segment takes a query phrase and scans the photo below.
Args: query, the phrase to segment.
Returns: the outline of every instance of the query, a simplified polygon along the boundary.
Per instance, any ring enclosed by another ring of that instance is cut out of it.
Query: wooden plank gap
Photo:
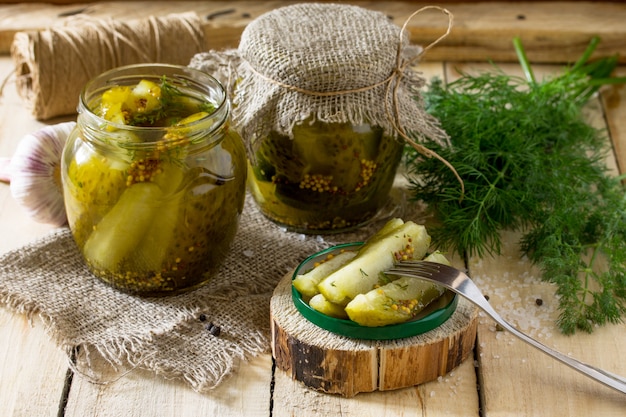
[[[74,375],[74,370],[73,372],[72,367],[68,367],[64,380],[64,384],[59,403],[59,407],[57,417],[65,417],[65,412],[67,405]],[[76,363],[76,354],[79,347],[73,349],[69,359],[74,366]]]
[[[269,399],[269,417],[273,417],[274,413],[274,392],[276,385],[276,363],[273,357],[272,356],[271,362],[272,360],[271,371],[271,377],[269,387],[270,394]]]

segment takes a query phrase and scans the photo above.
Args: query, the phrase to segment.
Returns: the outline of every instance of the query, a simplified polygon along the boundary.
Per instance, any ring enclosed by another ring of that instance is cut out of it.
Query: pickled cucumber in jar
[[[64,151],[63,166],[64,195],[70,228],[90,270],[104,281],[126,292],[144,295],[164,295],[190,289],[204,283],[223,261],[236,232],[245,192],[246,156],[242,141],[223,116],[216,114],[219,104],[185,86],[174,85],[165,77],[159,78],[139,79],[136,83],[110,86],[92,97],[79,117],[78,127],[69,139]]]
[[[248,185],[262,213],[267,217],[291,230],[306,233],[329,233],[343,231],[359,227],[373,217],[383,206],[387,200],[402,153],[403,144],[395,138],[384,134],[382,129],[374,126],[315,122],[306,121],[293,127],[293,138],[272,132],[260,142],[250,165]]]

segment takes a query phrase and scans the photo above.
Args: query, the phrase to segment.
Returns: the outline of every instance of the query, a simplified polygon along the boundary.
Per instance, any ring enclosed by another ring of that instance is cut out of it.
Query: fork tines
[[[428,261],[416,260],[411,261],[401,261],[395,264],[395,266],[388,270],[389,273],[406,273],[431,274],[438,273],[444,265],[437,263]]]

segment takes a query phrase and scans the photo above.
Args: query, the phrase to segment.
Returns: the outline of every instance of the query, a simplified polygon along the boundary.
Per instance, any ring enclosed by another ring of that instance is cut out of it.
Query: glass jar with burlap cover
[[[218,54],[201,54],[193,58],[191,65],[230,78],[234,96],[233,118],[247,145],[249,160],[248,186],[262,213],[270,219],[294,231],[305,233],[331,233],[357,228],[372,219],[387,202],[406,139],[415,140],[426,137],[443,142],[447,140],[437,121],[425,112],[419,92],[426,82],[410,67],[424,50],[410,43],[407,34],[382,13],[350,5],[306,3],[278,8],[255,19],[244,29],[238,49]]]

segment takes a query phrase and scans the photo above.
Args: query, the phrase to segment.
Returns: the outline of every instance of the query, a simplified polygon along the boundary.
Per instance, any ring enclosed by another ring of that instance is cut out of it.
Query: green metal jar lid
[[[404,323],[378,327],[363,326],[347,319],[339,319],[325,315],[311,308],[296,288],[292,286],[292,297],[296,308],[307,320],[320,327],[333,333],[352,338],[375,340],[388,340],[405,338],[425,333],[436,328],[445,322],[456,310],[458,298],[453,292],[447,291],[438,299],[425,308],[420,314],[413,319]],[[312,255],[299,264],[293,274],[292,280],[299,274],[304,273],[312,269],[315,263],[326,258],[330,254],[338,253],[342,250],[357,250],[363,243],[358,242],[338,245],[326,249]]]

